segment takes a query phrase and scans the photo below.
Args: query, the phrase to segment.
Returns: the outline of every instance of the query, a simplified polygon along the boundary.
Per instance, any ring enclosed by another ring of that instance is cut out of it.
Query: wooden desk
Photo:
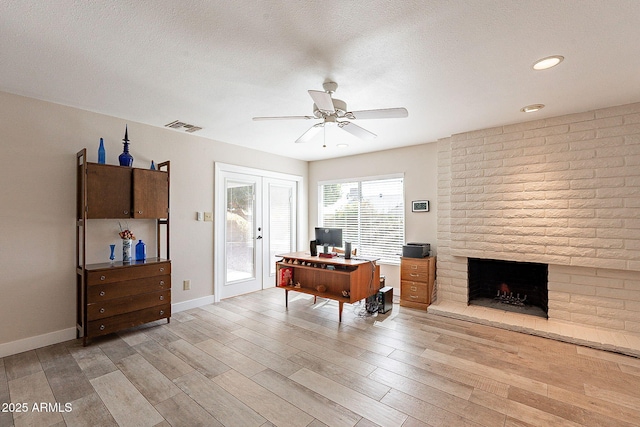
[[[294,291],[314,295],[314,301],[319,297],[335,300],[339,302],[339,321],[342,320],[343,303],[354,303],[377,293],[380,287],[380,270],[375,260],[353,259],[345,259],[341,257],[327,258],[316,256],[303,252],[276,255],[283,258],[276,263],[276,286],[283,288],[285,292],[285,303],[288,308],[288,291]]]

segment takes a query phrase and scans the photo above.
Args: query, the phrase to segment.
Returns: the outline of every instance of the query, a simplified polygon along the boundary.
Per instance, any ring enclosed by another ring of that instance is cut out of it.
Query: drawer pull
[[[163,301],[164,300],[164,296],[161,295],[159,298],[160,301]]]
[[[105,328],[105,325],[100,325],[100,328],[99,328],[102,332]]]
[[[418,277],[421,275],[418,273],[410,273],[410,276],[414,277]]]
[[[103,309],[102,307],[99,311],[100,313],[104,313],[105,311],[104,307]]]
[[[164,272],[164,268],[162,266],[160,269],[160,272]]]
[[[414,295],[413,295],[409,295],[411,296],[409,297],[415,299],[419,297]]]
[[[162,279],[160,282],[161,287],[162,285],[163,287],[165,283]]]
[[[138,214],[142,214],[142,210],[140,210],[139,209]]]
[[[160,310],[159,314],[162,315],[164,315],[164,310]]]
[[[128,216],[129,212],[128,210],[124,210],[123,212],[126,216],[127,214]]]
[[[101,281],[104,281],[106,278],[103,274],[100,278]]]
[[[99,296],[103,297],[101,296],[105,296],[105,292],[103,291],[101,291],[99,295]]]
[[[410,290],[411,289],[413,291],[417,291],[417,287],[415,286],[411,286]]]
[[[413,269],[417,269],[418,267],[418,265],[411,265],[410,268]]]

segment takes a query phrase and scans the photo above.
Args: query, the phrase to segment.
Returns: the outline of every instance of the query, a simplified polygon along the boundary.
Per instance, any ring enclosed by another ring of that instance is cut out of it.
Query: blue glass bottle
[[[141,261],[146,259],[146,244],[140,240],[139,241],[136,245],[135,249],[136,257],[136,261]]]
[[[153,160],[151,162],[150,170],[156,170],[155,164]]]
[[[106,154],[103,141],[103,138],[100,138],[100,140],[98,152],[98,163],[101,164],[105,164],[106,162]]]
[[[129,147],[128,130],[126,125],[125,132],[125,136],[123,140],[124,147],[123,152],[119,157],[119,162],[120,166],[123,166],[132,167],[133,162],[133,158],[129,152]]]

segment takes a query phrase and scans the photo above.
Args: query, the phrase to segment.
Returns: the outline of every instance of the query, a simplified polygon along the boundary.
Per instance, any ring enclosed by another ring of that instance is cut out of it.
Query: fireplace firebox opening
[[[548,264],[473,258],[468,258],[468,305],[479,305],[491,308],[548,318]]]

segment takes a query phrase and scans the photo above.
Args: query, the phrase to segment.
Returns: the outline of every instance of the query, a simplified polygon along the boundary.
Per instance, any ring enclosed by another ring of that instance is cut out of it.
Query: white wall
[[[152,159],[156,162],[171,160],[171,225],[172,301],[177,303],[210,296],[213,292],[213,222],[196,222],[195,211],[213,211],[214,179],[214,161],[222,162],[303,176],[306,187],[308,163],[231,145],[172,130],[154,127],[94,113],[0,92],[0,123],[3,131],[0,137],[0,234],[2,243],[0,247],[0,305],[0,357],[13,349],[22,350],[75,335],[76,278],[75,273],[75,236],[76,152],[87,147],[89,161],[96,162],[99,137],[104,137],[108,164],[117,164],[117,157],[121,152],[125,123],[128,127],[135,167],[148,167]],[[87,258],[89,262],[108,261],[108,243],[118,243],[116,220],[94,220],[87,229],[91,235]],[[148,250],[154,251],[153,229],[146,220],[130,220],[129,224],[137,236],[148,242]],[[307,200],[300,200],[306,233]],[[182,291],[183,279],[191,279],[191,291]]]
[[[314,228],[318,223],[318,182],[327,180],[368,177],[400,173],[404,173],[405,185],[405,237],[407,242],[420,242],[431,243],[432,255],[436,255],[437,249],[436,235],[437,231],[437,219],[436,215],[437,203],[437,146],[434,142],[403,148],[320,161],[311,162],[309,166],[309,232],[311,236]],[[399,288],[399,266],[381,265],[381,271],[386,277],[386,285]],[[411,212],[411,200],[430,200],[430,212],[422,213]]]

